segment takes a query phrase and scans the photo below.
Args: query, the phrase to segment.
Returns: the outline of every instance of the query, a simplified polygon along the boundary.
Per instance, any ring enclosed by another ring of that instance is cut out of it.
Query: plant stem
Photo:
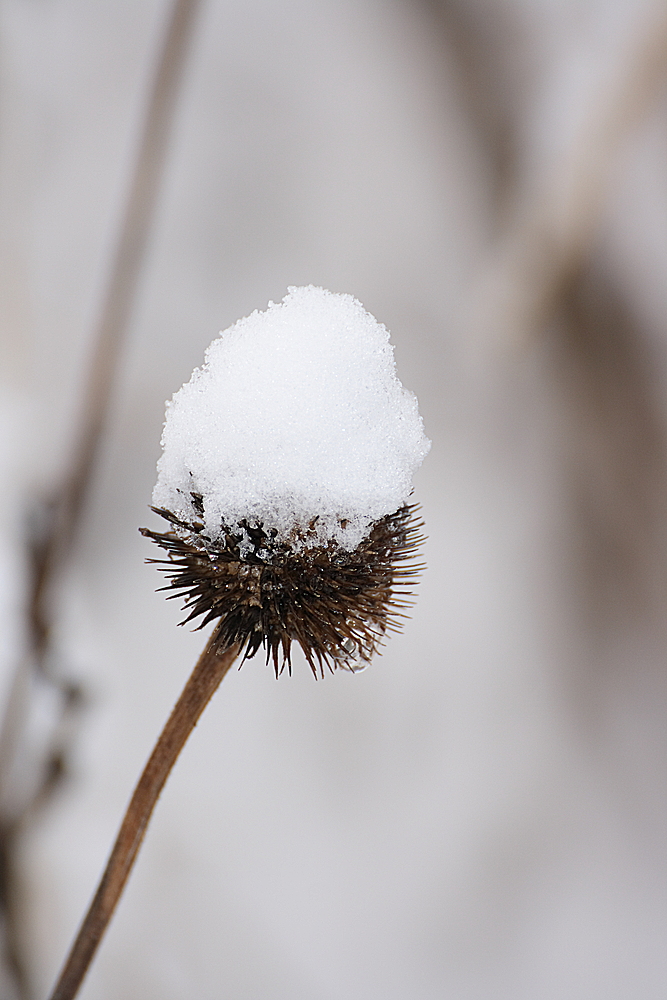
[[[201,0],[173,0],[160,50],[120,230],[94,340],[94,350],[86,382],[80,424],[81,433],[67,481],[62,492],[59,531],[63,541],[68,541],[89,487],[114,386],[120,353],[124,343],[150,245],[151,229],[155,215],[179,98],[185,72],[189,46]]]
[[[216,646],[217,628],[211,636],[181,694],[160,736],[140,778],[126,812],[105,870],[50,1000],[72,1000],[76,995],[121,895],[138,853],[157,799],[180,752],[206,706],[239,653],[236,645],[220,651]]]
[[[28,652],[17,665],[0,725],[0,965],[13,984],[17,999],[26,1000],[31,994],[29,964],[21,946],[20,901],[22,887],[16,859],[17,846],[37,808],[44,805],[67,774],[71,721],[82,705],[82,692],[77,683],[63,679],[49,669],[55,608],[53,597],[62,567],[71,556],[74,539],[90,489],[132,311],[140,285],[142,267],[150,247],[150,236],[185,72],[189,48],[201,0],[172,0],[159,50],[117,243],[96,328],[92,332],[92,355],[83,391],[78,433],[64,478],[50,499],[37,503],[26,545],[26,560],[29,572],[26,597]],[[31,730],[33,681],[47,684],[59,700],[59,718],[39,764],[44,776],[35,791],[15,786],[14,765]]]

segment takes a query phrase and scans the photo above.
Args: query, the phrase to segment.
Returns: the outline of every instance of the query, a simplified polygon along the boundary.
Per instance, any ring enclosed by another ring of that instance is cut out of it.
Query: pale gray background
[[[205,0],[194,35],[148,257],[89,508],[59,602],[58,669],[82,681],[89,697],[75,737],[72,779],[26,832],[21,852],[24,934],[36,999],[45,996],[91,893],[135,778],[204,640],[177,627],[178,607],[164,602],[139,524],[158,525],[148,510],[165,401],[187,378],[218,331],[297,283],[354,293],[391,331],[401,380],[417,394],[433,448],[414,484],[427,524],[426,571],[411,621],[366,673],[313,680],[303,660],[277,683],[258,658],[226,679],[184,753],[159,804],[139,864],[81,995],[84,1000],[556,1000],[660,1000],[667,991],[665,736],[667,629],[666,477],[667,405],[667,30],[664,0]],[[23,642],[18,616],[24,586],[19,527],[27,498],[57,481],[74,435],[79,396],[167,8],[164,0],[5,0],[0,9],[0,247],[2,296],[0,666],[8,679]]]

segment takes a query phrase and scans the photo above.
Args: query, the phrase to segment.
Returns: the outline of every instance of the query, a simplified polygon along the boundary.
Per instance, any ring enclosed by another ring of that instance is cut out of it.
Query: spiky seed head
[[[260,523],[241,522],[242,535],[224,525],[214,539],[205,533],[202,522],[186,522],[164,508],[151,508],[172,525],[167,532],[139,529],[168,553],[166,559],[149,559],[167,575],[170,597],[183,597],[187,616],[181,624],[200,619],[199,629],[214,621],[220,648],[239,644],[245,660],[264,648],[267,663],[272,661],[277,677],[286,666],[291,673],[291,643],[298,642],[315,676],[323,675],[325,668],[362,669],[378,649],[387,631],[399,631],[420,566],[415,560],[422,537],[417,505],[407,505],[375,522],[358,546],[348,551],[331,539],[326,545],[311,540],[316,536],[316,517],[305,532],[297,532],[291,541],[279,540]],[[191,497],[195,511],[202,499],[195,493]]]

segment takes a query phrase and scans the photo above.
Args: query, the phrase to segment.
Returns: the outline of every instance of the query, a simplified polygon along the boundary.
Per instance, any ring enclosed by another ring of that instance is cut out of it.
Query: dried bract
[[[315,536],[316,517],[305,534],[295,535],[291,543],[277,539],[275,531],[266,532],[261,524],[241,523],[244,534],[235,533],[224,525],[214,541],[199,522],[187,523],[162,507],[152,509],[172,524],[172,529],[163,533],[144,528],[140,531],[167,552],[167,559],[150,559],[166,573],[171,597],[185,597],[186,623],[201,617],[200,629],[215,620],[221,648],[238,643],[247,659],[263,648],[278,677],[286,665],[291,673],[291,642],[298,642],[315,676],[324,674],[324,667],[361,670],[377,650],[387,630],[398,631],[421,565],[414,561],[422,538],[417,505],[404,505],[394,513],[379,519],[355,549],[349,551],[334,542],[309,544],[308,535]],[[200,497],[192,496],[195,508]]]

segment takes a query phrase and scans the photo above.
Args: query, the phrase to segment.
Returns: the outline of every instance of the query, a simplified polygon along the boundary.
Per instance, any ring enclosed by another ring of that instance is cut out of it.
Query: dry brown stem
[[[114,386],[118,362],[140,277],[162,174],[191,31],[200,0],[175,0],[160,50],[124,214],[98,324],[93,336],[93,352],[81,408],[80,429],[66,476],[50,502],[41,505],[37,524],[27,541],[30,578],[27,597],[28,639],[30,646],[25,661],[18,666],[0,729],[0,913],[5,925],[4,960],[20,997],[28,996],[28,979],[20,946],[16,915],[15,846],[30,814],[47,799],[66,770],[67,749],[63,735],[69,727],[66,723],[81,701],[79,686],[53,676],[48,669],[52,616],[51,597],[58,574],[69,554],[90,485]],[[11,787],[13,764],[21,749],[30,709],[31,675],[59,690],[63,716],[55,726],[52,744],[45,749],[41,780],[34,793],[16,795]]]
[[[108,862],[96,892],[50,1000],[72,1000],[76,995],[121,895],[138,853],[157,799],[180,752],[207,704],[237,656],[239,647],[234,646],[222,651],[217,649],[217,628],[212,634],[166,724],[140,778],[126,812]]]

